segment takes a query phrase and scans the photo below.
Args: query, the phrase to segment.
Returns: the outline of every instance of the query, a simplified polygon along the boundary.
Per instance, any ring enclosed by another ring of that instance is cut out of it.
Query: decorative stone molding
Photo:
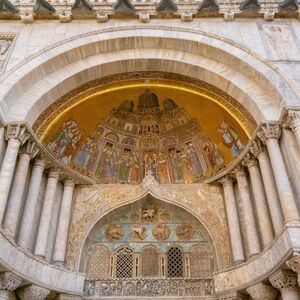
[[[78,300],[83,299],[81,298],[83,297],[69,294],[61,294],[56,298],[54,299],[57,300]]]
[[[0,290],[5,290],[3,291],[11,292],[17,289],[21,283],[22,281],[23,280],[11,272],[2,272],[4,273],[0,273]]]
[[[277,290],[293,288],[298,288],[297,277],[297,276],[292,270],[284,269],[279,269],[278,271],[271,275],[269,279],[273,287],[274,286]]]
[[[34,285],[30,285],[23,288],[19,291],[18,292],[17,291],[18,295],[22,295],[22,299],[25,300],[44,300],[49,295],[50,291],[50,290],[47,289],[39,286]]]
[[[6,140],[12,139],[16,139],[20,141],[21,145],[22,145],[29,139],[30,135],[30,134],[26,132],[26,128],[21,124],[14,124],[12,125],[7,125],[5,136]]]
[[[254,157],[258,158],[259,155],[265,151],[265,147],[262,143],[260,139],[255,139],[250,147],[250,151],[254,156]]]
[[[281,134],[281,129],[279,124],[275,124],[267,123],[263,125],[262,124],[261,128],[257,133],[258,136],[264,144],[265,144],[268,139],[279,139]]]
[[[299,286],[300,284],[300,253],[297,253],[297,252],[293,254],[292,258],[289,259],[286,263],[288,267],[298,274],[298,281],[297,279]]]
[[[248,294],[249,293],[253,300],[266,300],[264,299],[272,300],[276,299],[276,297],[278,293],[278,291],[271,286],[262,282],[248,288],[247,289]]]
[[[241,293],[237,291],[229,291],[231,292],[227,292],[219,295],[219,299],[222,300],[246,300],[248,299],[248,295],[247,295],[243,293]]]

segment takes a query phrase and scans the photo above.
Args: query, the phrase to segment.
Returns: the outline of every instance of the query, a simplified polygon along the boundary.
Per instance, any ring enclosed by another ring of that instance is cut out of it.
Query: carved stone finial
[[[20,278],[11,272],[2,272],[4,273],[0,273],[0,290],[3,290],[7,292],[11,292],[17,289],[21,283],[22,282],[21,278]]]
[[[176,3],[175,3],[171,0],[161,0],[156,6],[156,10],[157,12],[161,12],[168,13],[177,12],[178,8]]]
[[[273,287],[274,287],[279,290],[283,289],[292,288],[298,288],[297,277],[297,273],[296,275],[293,271],[285,269],[280,269],[272,275],[271,275],[269,279]]]
[[[8,125],[6,129],[6,135],[5,133],[6,140],[13,139],[18,139],[22,145],[28,140],[30,136],[29,133],[26,132],[26,128],[23,126],[19,124],[16,124],[12,125]]]
[[[252,166],[256,166],[258,165],[257,161],[251,154],[247,153],[242,162],[243,165],[249,168],[254,167]]]
[[[265,299],[272,300],[276,299],[276,297],[278,293],[278,291],[271,286],[262,282],[259,283],[254,285],[248,288],[247,287],[247,291],[253,299]]]
[[[250,146],[250,150],[254,157],[258,158],[259,155],[265,151],[264,146],[261,141],[260,139],[255,139],[253,142],[251,148]]]
[[[23,299],[26,300],[43,300],[49,295],[50,291],[48,289],[34,285],[29,285],[17,291],[19,292],[16,293]]]
[[[267,123],[263,125],[260,130],[257,134],[258,136],[264,144],[265,144],[268,139],[279,139],[281,134],[281,129],[279,125],[280,124],[275,124]]]

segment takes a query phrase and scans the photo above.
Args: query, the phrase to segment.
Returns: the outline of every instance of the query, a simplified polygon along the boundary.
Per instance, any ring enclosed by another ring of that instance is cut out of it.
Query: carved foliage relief
[[[0,33],[0,74],[4,72],[9,56],[11,52],[12,47],[16,36],[13,34],[5,34]]]
[[[191,213],[204,223],[210,234],[210,238],[204,228],[200,234],[206,239],[212,239],[217,250],[216,254],[219,268],[224,268],[230,264],[230,246],[222,196],[219,188],[203,185],[182,185],[178,186],[170,185],[161,185],[155,184],[149,185],[145,184],[143,185],[98,185],[86,187],[81,187],[76,191],[74,207],[74,215],[71,223],[67,253],[67,264],[70,269],[75,270],[79,269],[80,251],[85,239],[93,224],[108,212],[113,210],[118,207],[130,203],[135,199],[140,199],[150,191],[157,199],[162,199],[179,206]],[[146,243],[150,238],[154,242],[160,243],[169,239],[171,234],[180,242],[187,243],[194,238],[194,229],[190,227],[188,223],[183,220],[179,220],[175,225],[170,226],[170,215],[168,211],[164,210],[157,206],[153,207],[149,206],[138,208],[128,216],[128,223],[131,223],[127,227],[123,224],[112,221],[111,225],[107,226],[103,234],[108,240],[116,242],[121,240],[133,243]]]

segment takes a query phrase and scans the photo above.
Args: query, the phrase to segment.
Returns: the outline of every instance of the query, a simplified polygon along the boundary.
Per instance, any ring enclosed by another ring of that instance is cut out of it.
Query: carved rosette
[[[265,144],[268,139],[279,139],[281,135],[281,129],[279,124],[275,124],[265,123],[261,128],[257,133],[257,134],[261,141]]]
[[[247,287],[247,291],[253,299],[258,300],[262,299],[275,300],[278,293],[278,291],[271,286],[262,282],[261,282],[257,284],[248,288]]]
[[[30,135],[30,134],[26,132],[26,128],[23,125],[19,124],[9,124],[11,125],[7,125],[5,135],[6,140],[15,139],[20,141],[21,145],[22,145],[29,139]]]
[[[34,285],[30,285],[23,288],[23,299],[26,300],[44,300],[49,294],[50,292],[51,291],[45,288]]]
[[[269,279],[273,287],[274,287],[279,290],[284,289],[293,289],[298,288],[297,277],[297,276],[292,270],[284,269],[280,269],[272,275],[271,275]]]
[[[256,139],[255,141],[254,139],[252,146],[250,147],[250,151],[254,157],[258,158],[259,155],[265,151],[264,145],[262,143],[260,139]]]
[[[3,290],[7,292],[11,292],[17,289],[21,283],[22,282],[21,278],[20,278],[11,272],[2,272],[4,273],[0,273],[0,290]]]

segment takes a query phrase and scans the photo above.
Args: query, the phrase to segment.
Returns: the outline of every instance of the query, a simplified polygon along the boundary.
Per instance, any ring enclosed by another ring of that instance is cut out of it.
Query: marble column
[[[57,183],[59,178],[59,171],[53,167],[49,172],[42,210],[40,220],[37,236],[34,252],[35,255],[45,258],[46,254],[48,237],[49,235],[50,227],[53,211],[53,207],[55,199]]]
[[[272,300],[276,299],[278,292],[276,289],[266,283],[260,282],[246,289],[249,294],[253,300]]]
[[[280,202],[273,173],[269,158],[264,146],[259,139],[255,140],[250,148],[251,153],[258,159],[261,173],[266,195],[267,200],[272,222],[274,231],[276,236],[282,232],[284,223],[282,211]]]
[[[4,273],[0,273],[0,300],[9,300],[10,298],[10,293],[17,289],[22,282],[21,278],[20,278],[11,272],[2,272]]]
[[[295,135],[299,149],[300,151],[300,110],[288,110],[287,118],[286,123],[287,126],[292,129],[292,130]]]
[[[257,254],[261,252],[260,246],[257,228],[256,227],[255,217],[251,199],[249,186],[246,173],[242,167],[238,167],[235,171],[241,203],[242,211],[242,217],[244,218],[245,226],[245,234],[247,242],[248,248],[248,252],[249,257]]]
[[[245,259],[242,239],[239,221],[238,212],[236,204],[236,201],[234,193],[232,178],[229,176],[225,176],[219,181],[222,183],[224,195],[226,212],[227,219],[229,231],[232,250],[233,261],[234,265],[244,261]]]
[[[281,292],[282,300],[298,300],[300,299],[299,288],[297,282],[297,276],[293,271],[284,269],[280,269],[271,275],[269,279],[272,285]]]
[[[0,172],[0,226],[3,220],[7,202],[10,190],[14,172],[16,162],[20,146],[25,143],[29,136],[26,132],[26,128],[19,125],[8,125],[6,129],[6,138],[8,141],[3,163]]]
[[[71,213],[73,194],[74,189],[75,185],[72,180],[66,180],[64,183],[64,188],[61,207],[57,232],[54,251],[53,260],[55,264],[63,266],[65,261],[65,258],[67,242]]]
[[[257,160],[249,154],[247,154],[243,162],[247,167],[249,172],[251,181],[253,196],[255,204],[259,230],[261,234],[263,246],[265,247],[271,244],[274,238],[273,233],[272,225],[268,207],[261,175],[258,165]]]
[[[46,289],[46,288],[30,284],[20,289],[18,289],[17,294],[22,300],[44,300],[49,295],[50,291],[51,290]]]
[[[10,196],[7,204],[6,213],[4,219],[3,226],[6,232],[11,236],[15,238],[20,215],[26,182],[30,161],[30,160],[36,156],[38,150],[35,146],[34,142],[29,141],[26,145],[21,151],[17,165],[17,166]]]
[[[40,187],[45,166],[45,161],[42,159],[36,159],[33,167],[30,180],[26,199],[23,213],[21,221],[20,226],[18,237],[18,244],[23,247],[29,249],[31,248],[31,243],[30,245],[32,230],[33,232],[34,221],[39,193]]]
[[[299,221],[299,215],[291,186],[284,164],[283,159],[278,142],[281,132],[280,128],[278,124],[268,124],[263,125],[258,133],[258,136],[267,147],[270,158],[271,163],[276,184],[283,213],[285,223],[295,220]]]

